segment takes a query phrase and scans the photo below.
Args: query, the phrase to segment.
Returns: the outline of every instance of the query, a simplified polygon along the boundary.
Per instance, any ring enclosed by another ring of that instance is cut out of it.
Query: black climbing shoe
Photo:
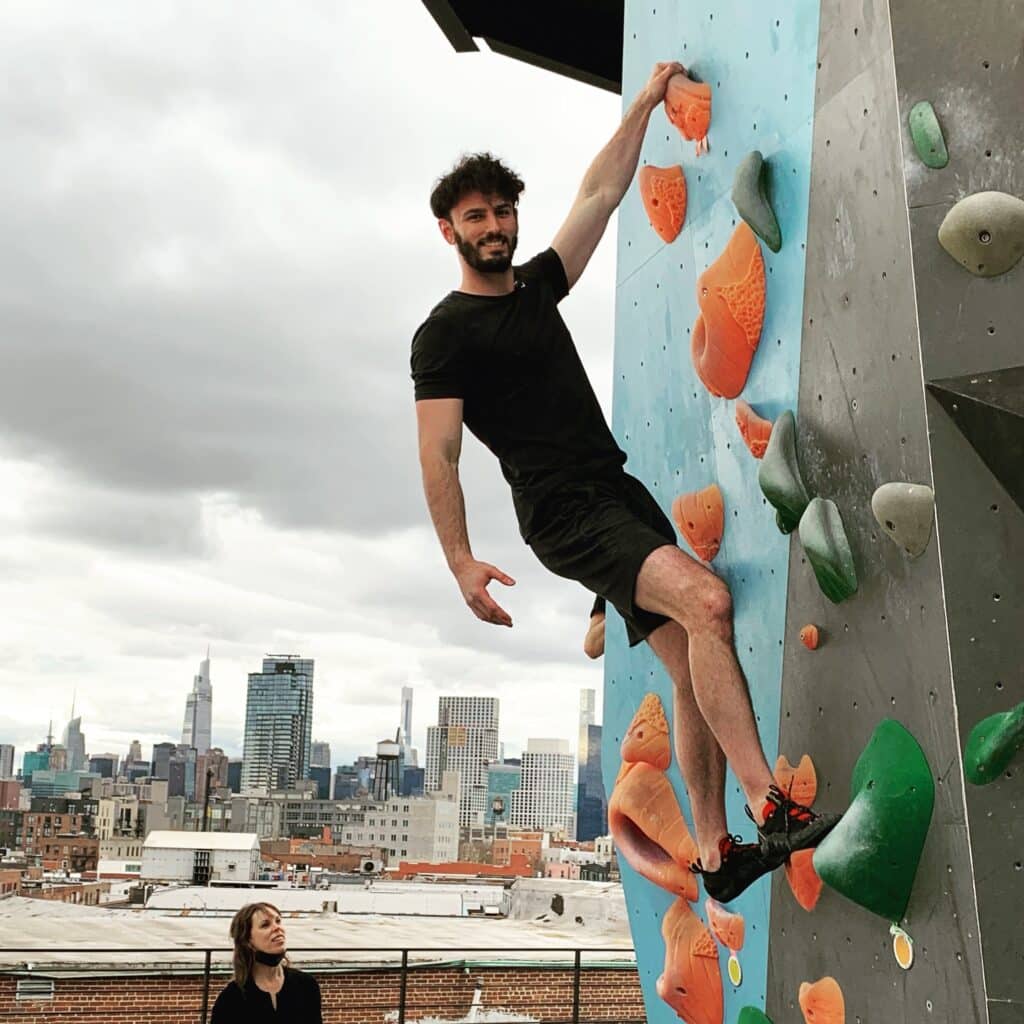
[[[771,786],[763,810],[765,820],[757,829],[761,848],[769,859],[781,857],[784,861],[792,853],[817,846],[840,821],[841,815],[826,813],[816,813],[809,808],[794,801],[778,787]],[[747,814],[756,822],[748,806]]]
[[[721,865],[717,871],[711,872],[705,870],[699,860],[690,866],[693,872],[702,876],[706,893],[720,903],[727,903],[736,898],[757,879],[781,866],[788,854],[782,855],[776,850],[766,850],[763,844],[758,843],[752,844],[742,843],[740,836],[725,835],[719,842]]]

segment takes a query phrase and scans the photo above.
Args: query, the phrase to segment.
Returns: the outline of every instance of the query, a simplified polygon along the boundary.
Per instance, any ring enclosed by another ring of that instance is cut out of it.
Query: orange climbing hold
[[[713,484],[703,490],[678,496],[672,504],[672,515],[677,527],[699,558],[709,563],[718,554],[724,530],[724,501],[718,485]]]
[[[692,331],[691,356],[698,375],[705,387],[717,397],[735,398],[743,389],[760,339],[766,300],[766,283],[763,257],[756,237],[746,222],[741,222],[735,230],[723,253],[698,279],[697,296],[700,312]]]
[[[803,982],[799,991],[799,1004],[807,1024],[845,1024],[845,1003],[839,984],[833,977],[827,976],[814,983]]]
[[[805,753],[801,758],[797,766],[793,766],[783,754],[778,757],[774,770],[774,777],[780,789],[794,801],[806,807],[810,807],[816,798],[817,786],[816,772],[812,759]]]
[[[652,227],[665,242],[670,243],[677,237],[685,221],[687,206],[687,191],[686,180],[681,165],[667,167],[643,166],[639,172],[639,187],[643,204]]]
[[[722,1024],[724,1011],[723,989],[717,948],[711,934],[689,905],[682,900],[677,900],[665,914],[661,929],[666,948],[664,971],[655,984],[657,993],[687,1024]]]
[[[642,762],[662,770],[668,769],[671,759],[671,752],[668,723],[659,697],[653,693],[648,693],[644,697],[623,739],[621,747],[621,757],[624,762]]]
[[[668,80],[664,104],[668,118],[686,139],[696,142],[696,156],[708,150],[707,136],[711,120],[711,87],[707,84],[694,81],[684,74],[675,74]]]
[[[794,852],[785,866],[785,874],[791,890],[798,904],[805,910],[809,912],[815,908],[820,897],[823,884],[813,865],[813,848]]]
[[[735,404],[735,419],[745,444],[756,459],[761,459],[765,454],[773,425],[771,421],[758,415],[749,404],[740,399]]]
[[[715,900],[709,897],[705,903],[705,908],[708,918],[710,929],[721,944],[732,952],[742,949],[745,935],[745,923],[742,915],[728,910]]]
[[[670,782],[661,771],[646,763],[636,763],[617,782],[609,801],[608,816],[609,828],[619,852],[638,873],[663,889],[692,901],[698,896],[696,877],[689,867],[699,858],[699,852],[684,820]]]
[[[815,624],[808,624],[801,628],[799,635],[801,643],[809,650],[816,650],[820,642],[820,632],[818,628]]]

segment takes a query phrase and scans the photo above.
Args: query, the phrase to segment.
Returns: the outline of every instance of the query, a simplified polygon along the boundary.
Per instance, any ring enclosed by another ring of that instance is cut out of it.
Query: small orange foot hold
[[[687,206],[687,188],[683,169],[677,165],[670,167],[643,166],[639,172],[639,188],[644,207],[653,229],[667,243],[673,242],[681,230],[685,221]]]
[[[696,877],[689,867],[699,858],[699,852],[683,818],[671,784],[662,771],[643,763],[636,763],[620,775],[609,801],[608,812],[609,829],[619,852],[638,873],[663,889],[692,901],[698,896]]]
[[[760,339],[766,300],[766,283],[763,257],[756,236],[746,223],[740,222],[723,253],[698,279],[697,298],[701,311],[692,330],[691,356],[699,377],[709,391],[718,397],[735,398],[743,389]]]
[[[801,984],[799,992],[799,1003],[807,1024],[845,1024],[845,1003],[839,984],[833,977],[827,976],[812,984],[807,982]]]
[[[735,407],[735,419],[745,444],[756,459],[763,458],[769,441],[773,424],[770,420],[760,417],[749,404],[742,400],[737,400]]]
[[[704,904],[711,930],[720,943],[732,952],[742,949],[745,936],[745,924],[743,916],[737,913],[729,911],[715,900],[709,897]]]
[[[723,989],[717,948],[711,934],[687,903],[678,899],[666,913],[661,927],[666,947],[665,969],[656,982],[656,993],[688,1024],[722,1024],[724,1012]]]
[[[655,693],[647,693],[634,716],[621,745],[621,756],[623,761],[632,763],[643,762],[661,770],[667,769],[671,761],[671,750],[668,724],[661,701]]]
[[[696,142],[696,156],[708,150],[707,136],[711,121],[711,89],[708,84],[696,82],[683,74],[675,74],[668,80],[665,101],[665,107],[668,118],[686,139]]]
[[[785,756],[781,755],[777,759],[774,770],[774,777],[780,789],[794,801],[807,807],[811,806],[816,798],[817,784],[816,771],[810,755],[804,754],[796,767],[790,764]]]
[[[703,490],[678,496],[672,504],[672,516],[677,527],[699,558],[707,562],[712,561],[718,553],[724,531],[724,501],[718,485],[713,484]]]
[[[809,650],[816,650],[820,642],[820,632],[817,626],[813,624],[808,624],[801,628],[799,635],[800,642]]]
[[[813,866],[813,848],[794,852],[785,866],[785,874],[794,898],[803,909],[809,912],[815,908],[821,894],[823,884]]]

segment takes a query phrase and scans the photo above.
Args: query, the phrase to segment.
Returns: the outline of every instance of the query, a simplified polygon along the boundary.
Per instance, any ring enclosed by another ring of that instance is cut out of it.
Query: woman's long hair
[[[280,911],[272,904],[265,902],[245,904],[235,915],[230,925],[229,934],[234,943],[233,962],[234,981],[244,991],[253,969],[254,959],[254,950],[251,944],[251,932],[253,919],[260,912],[267,912],[280,916]],[[288,963],[286,958],[282,963]]]

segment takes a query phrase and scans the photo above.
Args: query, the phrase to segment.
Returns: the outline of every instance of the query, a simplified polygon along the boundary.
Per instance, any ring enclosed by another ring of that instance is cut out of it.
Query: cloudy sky
[[[515,589],[496,595],[515,619],[512,631],[479,623],[466,609],[441,557],[420,491],[408,353],[411,334],[433,304],[457,282],[456,264],[428,212],[430,183],[464,151],[488,148],[503,155],[526,179],[519,254],[524,258],[550,244],[587,165],[618,123],[620,98],[487,52],[457,55],[418,0],[304,0],[300,3],[64,2],[6,0],[0,9],[0,116],[5,146],[0,188],[0,346],[0,739],[24,751],[42,740],[50,716],[59,735],[75,697],[91,754],[179,738],[186,694],[208,643],[212,650],[215,743],[240,756],[247,675],[267,652],[316,658],[314,736],[331,742],[335,762],[350,759],[396,728],[401,686],[415,686],[415,737],[421,746],[440,693],[498,695],[507,754],[517,752],[529,736],[574,736],[579,689],[602,686],[601,670],[580,653],[591,598],[577,586],[546,575],[518,537],[506,484],[490,454],[467,436],[462,469],[474,550],[518,579]],[[562,307],[606,412],[610,408],[614,262],[614,224],[583,279]]]

